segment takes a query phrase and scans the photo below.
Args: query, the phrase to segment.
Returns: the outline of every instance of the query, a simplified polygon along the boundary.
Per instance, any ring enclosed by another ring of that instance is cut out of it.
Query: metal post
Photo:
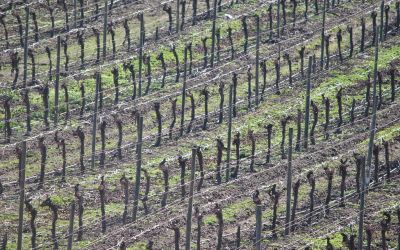
[[[365,199],[364,192],[368,186],[370,182],[371,170],[372,154],[375,135],[376,123],[377,98],[376,94],[377,76],[378,58],[379,54],[378,47],[378,32],[376,32],[375,43],[375,55],[374,70],[373,93],[372,95],[373,97],[372,114],[370,126],[369,144],[368,148],[367,161],[366,165],[364,164],[362,171],[362,182],[360,198],[359,226],[358,233],[358,249],[362,249],[363,239],[363,231],[364,213]]]
[[[228,132],[227,151],[227,156],[226,175],[226,182],[228,182],[230,178],[230,165],[231,147],[231,143],[232,125],[232,115],[233,97],[233,85],[230,85],[229,94],[229,106],[228,113],[229,111],[228,118]]]
[[[328,0],[324,0],[323,5],[323,18],[322,23],[321,40],[321,47],[320,66],[321,70],[323,69],[324,63],[324,49],[325,43],[324,45],[325,32],[325,28],[326,10],[326,1]]]
[[[211,54],[211,58],[210,65],[212,69],[214,65],[215,51],[215,42],[216,38],[215,33],[216,29],[216,25],[217,7],[217,0],[214,0],[213,5],[213,15],[212,32],[212,39]]]
[[[313,59],[312,56],[309,56],[308,70],[307,75],[307,84],[306,97],[305,116],[305,122],[304,141],[304,149],[307,150],[308,146],[309,126],[310,106],[310,100],[311,80],[311,73],[312,63]]]
[[[185,248],[186,250],[190,250],[191,236],[192,213],[193,202],[194,184],[195,178],[196,158],[197,148],[193,146],[192,151],[191,172],[190,178],[189,193],[188,209],[186,223],[186,237]]]
[[[260,46],[260,19],[259,15],[256,15],[256,56],[256,68],[255,75],[256,79],[255,84],[255,98],[256,106],[260,105],[259,104],[259,64]]]
[[[286,202],[286,208],[285,229],[285,234],[286,236],[290,234],[291,223],[290,222],[291,201],[292,181],[292,150],[293,132],[293,128],[289,128],[289,139],[288,158],[287,173]]]
[[[56,68],[56,72],[55,91],[55,98],[54,102],[55,108],[54,113],[55,111],[55,115],[54,122],[56,127],[58,125],[59,111],[59,90],[60,72],[60,62],[61,38],[59,35],[57,38],[57,49]]]
[[[143,126],[143,116],[140,115],[137,120],[137,149],[136,151],[137,155],[136,162],[136,172],[135,187],[134,194],[133,215],[133,221],[136,221],[137,216],[138,204],[140,185],[141,174],[142,156],[142,146]]]
[[[97,121],[97,120],[99,92],[99,88],[101,83],[101,77],[100,72],[96,72],[96,79],[95,96],[94,109],[92,119],[92,143],[91,162],[91,168],[94,169],[95,164],[96,144]]]
[[[184,52],[184,77],[182,89],[182,94],[181,117],[180,132],[180,136],[183,136],[184,128],[184,122],[185,116],[184,118],[185,112],[186,94],[186,89],[187,67],[187,47],[185,47]]]
[[[25,181],[26,149],[26,141],[21,142],[21,149],[20,147],[21,153],[21,158],[19,164],[19,194],[20,192],[19,210],[18,232],[17,250],[22,250],[23,248],[23,240],[22,236],[23,232],[23,215],[24,211],[25,191]]]
[[[69,223],[68,236],[68,241],[67,250],[72,250],[73,238],[73,229],[74,223],[75,207],[75,203],[74,200],[71,204],[70,215]]]
[[[108,20],[107,22],[108,14],[108,0],[105,0],[104,11],[104,15],[103,32],[103,55],[102,53],[103,59],[103,64],[106,59],[107,47],[107,30]],[[76,26],[76,23],[75,24]]]

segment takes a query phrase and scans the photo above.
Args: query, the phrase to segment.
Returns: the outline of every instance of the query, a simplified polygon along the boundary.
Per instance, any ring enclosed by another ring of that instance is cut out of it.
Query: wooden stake
[[[308,146],[309,126],[310,106],[310,100],[311,80],[311,74],[312,62],[313,60],[311,55],[309,58],[307,77],[307,84],[306,97],[305,116],[305,122],[304,141],[304,149],[307,150]]]
[[[256,203],[256,239],[255,237],[256,243],[255,241],[256,250],[261,250],[261,241],[262,223],[262,208],[261,201],[258,203]]]
[[[184,52],[184,77],[182,89],[182,96],[181,117],[180,132],[180,136],[183,136],[184,128],[184,121],[185,117],[184,116],[185,112],[186,96],[186,87],[187,69],[187,47],[185,47]]]
[[[180,2],[181,4],[180,0],[177,0],[177,4],[176,9],[177,7],[176,14],[176,31],[179,35],[180,29]]]
[[[377,97],[376,93],[377,91],[377,79],[378,71],[377,73],[379,51],[378,50],[378,32],[376,32],[375,37],[375,55],[374,70],[373,93],[373,97],[372,114],[371,121],[369,129],[370,134],[369,137],[369,141],[367,159],[367,165],[363,164],[361,171],[361,183],[360,197],[359,216],[358,239],[358,249],[362,249],[363,245],[363,237],[364,219],[365,197],[364,193],[369,184],[370,180],[371,170],[372,156],[374,143],[376,124]]]
[[[107,49],[107,32],[108,20],[107,22],[108,14],[108,0],[105,0],[104,10],[104,14],[103,31],[103,55],[102,53],[103,59],[103,64],[106,59]],[[76,8],[75,6],[75,10],[74,14],[76,15]],[[75,20],[75,28],[76,26],[76,19]],[[76,16],[74,17],[76,18]]]
[[[325,36],[325,28],[326,10],[326,5],[328,0],[324,0],[323,5],[323,18],[322,23],[321,40],[321,45],[320,50],[321,48],[320,63],[320,68],[322,71],[324,64],[324,50],[325,44],[324,46]]]
[[[28,43],[29,25],[29,6],[25,7],[26,17],[25,21],[24,46],[24,64],[23,83],[23,87],[26,88],[27,84],[27,75],[28,71],[27,70],[28,52]]]
[[[73,4],[74,12],[73,11],[74,19],[74,28],[77,28],[77,0],[73,0]]]
[[[94,169],[95,163],[96,142],[97,122],[98,105],[99,93],[99,88],[101,83],[101,77],[100,72],[96,72],[96,80],[95,97],[94,108],[92,120],[92,143],[91,162],[91,168]]]
[[[139,15],[140,23],[140,27],[139,46],[139,66],[138,71],[139,69],[138,76],[139,80],[138,93],[138,97],[141,97],[142,95],[142,81],[143,83],[142,75],[143,57],[144,36],[144,23],[143,25],[144,20],[143,13],[140,13]],[[179,4],[179,0],[177,0],[178,2]]]
[[[26,156],[26,141],[21,142],[21,146],[20,150],[21,150],[19,166],[19,189],[20,199],[19,204],[18,235],[17,246],[17,250],[22,250],[23,248],[23,215],[24,211],[25,191],[25,178]]]
[[[215,33],[216,29],[216,25],[217,7],[217,0],[214,0],[213,5],[213,15],[212,32],[212,38],[211,55],[211,60],[210,65],[212,69],[214,67],[215,49],[215,44],[216,38]]]
[[[233,85],[230,85],[229,96],[229,104],[228,127],[228,132],[227,151],[227,158],[226,175],[225,180],[226,178],[226,182],[228,182],[230,177],[230,165],[231,147],[231,143],[232,125],[232,115],[233,97]]]
[[[55,91],[55,95],[54,108],[55,116],[54,120],[55,128],[58,124],[59,112],[59,90],[60,72],[60,58],[61,42],[61,38],[59,35],[57,38],[57,49],[56,68],[56,72]]]
[[[287,190],[286,197],[286,208],[285,229],[285,236],[289,235],[290,233],[291,224],[290,219],[291,205],[291,201],[292,181],[292,154],[293,134],[293,128],[289,128],[289,140],[288,155],[287,176],[287,183],[286,192]]]
[[[136,151],[137,155],[136,162],[136,172],[135,187],[134,194],[133,215],[133,221],[136,221],[137,216],[138,204],[140,185],[141,174],[142,156],[142,146],[143,126],[143,116],[139,116],[137,120],[137,146]]]
[[[383,1],[381,1],[380,10],[380,25],[379,40],[382,42],[384,38],[383,36],[384,28],[383,30],[384,24],[384,7],[385,2]]]
[[[186,235],[185,248],[186,250],[190,250],[191,236],[192,213],[193,203],[194,184],[195,176],[196,162],[196,158],[197,148],[193,146],[192,150],[192,154],[191,171],[189,189],[189,194],[188,209],[186,223]]]
[[[280,38],[280,10],[281,0],[278,0],[277,5],[277,37]]]
[[[75,207],[75,203],[74,200],[71,204],[70,215],[69,222],[68,237],[68,241],[67,250],[72,250],[73,238],[73,229],[74,223]]]
[[[259,15],[256,15],[256,38],[256,62],[255,79],[255,99],[256,105],[258,108],[259,102],[259,63],[260,45],[260,19]]]
[[[193,8],[192,23],[193,26],[196,25],[197,21],[197,0],[193,0],[192,8]]]

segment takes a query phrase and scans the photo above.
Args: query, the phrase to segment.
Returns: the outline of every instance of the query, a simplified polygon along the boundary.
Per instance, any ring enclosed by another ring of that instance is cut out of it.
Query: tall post
[[[142,95],[142,85],[143,81],[142,76],[143,56],[144,37],[144,23],[143,25],[144,19],[142,11],[139,15],[140,23],[140,27],[139,46],[139,66],[138,71],[139,69],[138,75],[139,81],[138,92],[138,96],[141,97]],[[178,0],[177,0],[178,2],[180,1]]]
[[[184,77],[182,89],[182,94],[181,113],[181,117],[180,132],[180,136],[183,136],[184,128],[184,121],[185,117],[184,116],[185,112],[186,96],[186,87],[187,69],[187,47],[185,47],[184,52]]]
[[[96,79],[95,96],[94,109],[92,119],[92,146],[91,151],[92,149],[91,156],[91,168],[94,169],[95,164],[96,144],[97,121],[98,106],[99,98],[99,88],[101,83],[101,77],[100,72],[96,72]]]
[[[280,10],[281,0],[278,0],[277,3],[277,37],[280,38]]]
[[[104,9],[104,15],[103,32],[103,52],[102,56],[103,62],[103,64],[106,59],[107,47],[107,30],[108,20],[107,22],[108,16],[108,0],[105,0]]]
[[[29,8],[26,4],[25,11],[26,15],[24,36],[24,63],[23,68],[24,66],[23,79],[23,89],[24,87],[27,100],[26,107],[26,113],[27,117],[26,122],[26,126],[27,132],[26,130],[26,135],[30,135],[31,131],[31,122],[30,111],[29,98],[29,94],[28,90],[25,89],[26,88],[27,84],[27,75],[28,71],[27,67],[28,55],[28,43],[29,23]],[[25,4],[28,2],[25,0]]]
[[[321,48],[320,63],[320,68],[322,71],[324,64],[324,51],[325,43],[324,45],[325,35],[325,28],[326,10],[326,1],[328,0],[324,0],[323,5],[323,10],[322,8],[323,14],[322,24],[321,39]]]
[[[256,250],[261,250],[261,241],[262,223],[262,205],[260,204],[256,204],[256,242],[255,247],[256,245]]]
[[[307,150],[308,146],[309,126],[310,106],[310,101],[311,81],[311,73],[312,63],[313,59],[312,56],[309,56],[309,61],[308,65],[307,78],[306,97],[305,116],[305,122],[304,141],[304,149]]]
[[[67,250],[72,250],[73,238],[73,229],[74,223],[75,207],[75,203],[74,200],[71,204],[70,215],[69,222],[68,237],[68,241]]]
[[[291,229],[290,221],[291,201],[292,181],[292,154],[293,134],[293,128],[289,128],[289,142],[288,155],[287,176],[287,183],[286,192],[287,190],[286,199],[286,207],[285,228],[285,234],[286,236],[290,234],[290,227]]]
[[[363,164],[362,173],[362,183],[360,195],[360,204],[359,217],[358,240],[358,249],[362,249],[363,239],[363,228],[364,216],[365,198],[364,193],[366,189],[370,182],[372,156],[374,143],[376,124],[377,97],[376,93],[377,91],[376,87],[377,83],[377,77],[378,73],[377,72],[379,51],[378,50],[378,32],[376,32],[375,37],[375,55],[374,70],[373,91],[373,95],[372,93],[373,98],[372,113],[370,127],[369,141],[367,159],[367,163]]]
[[[370,127],[369,143],[368,148],[368,152],[366,165],[367,169],[366,173],[367,177],[366,176],[367,180],[366,184],[369,185],[371,173],[372,168],[371,170],[372,155],[374,143],[376,124],[376,113],[378,100],[377,93],[377,89],[378,67],[378,59],[379,55],[377,38],[378,36],[378,32],[377,32],[375,40],[375,47],[374,70],[373,91],[372,95],[373,99],[372,108],[372,113]],[[378,31],[381,27],[378,27]]]
[[[29,25],[29,8],[27,5],[25,8],[25,13],[26,15],[25,19],[25,23],[24,42],[24,64],[23,83],[23,87],[26,88],[27,84],[27,70],[28,52],[28,43]]]
[[[196,25],[197,21],[197,0],[193,0],[193,6],[192,4],[193,11],[192,20],[192,24],[193,26]]]
[[[260,43],[260,19],[259,15],[257,15],[255,16],[256,20],[256,62],[255,79],[256,77],[255,86],[255,99],[256,105],[258,108],[259,102],[259,67]]]
[[[74,19],[74,27],[76,30],[77,26],[77,0],[73,0],[73,4],[74,12],[73,11]]]
[[[384,25],[384,0],[381,1],[380,10],[380,26],[379,39],[382,43],[383,39]]]
[[[177,7],[176,14],[176,31],[179,35],[180,29],[180,0],[176,0],[177,2],[176,9]]]
[[[21,152],[19,166],[19,192],[20,196],[19,207],[19,212],[18,231],[17,250],[22,250],[23,248],[23,214],[24,210],[25,192],[25,181],[26,149],[26,141],[21,142],[21,149],[20,147]]]
[[[367,185],[366,182],[366,174],[365,161],[361,166],[361,172],[360,176],[361,180],[361,188],[359,196],[360,195],[359,213],[358,238],[358,248],[356,249],[363,249],[363,230],[364,226],[365,202],[365,194]]]
[[[55,114],[54,123],[56,127],[58,125],[59,111],[59,90],[60,72],[60,62],[61,38],[59,35],[57,38],[57,49],[56,68],[56,72],[55,91],[54,110]]]
[[[134,194],[133,215],[133,221],[136,221],[137,216],[138,204],[140,185],[141,174],[142,158],[142,146],[143,126],[143,116],[140,115],[137,119],[137,146],[136,155],[137,153],[136,160],[136,170],[135,187]]]
[[[194,184],[195,178],[196,158],[197,148],[193,146],[192,151],[191,172],[190,178],[189,193],[188,207],[186,223],[186,233],[185,250],[190,250],[191,236],[192,213],[193,202]]]
[[[216,25],[217,7],[217,0],[214,0],[213,5],[213,13],[212,30],[212,39],[211,54],[211,58],[210,65],[212,69],[214,65],[215,51],[215,43],[216,37],[215,33],[216,29]]]
[[[226,182],[228,182],[230,178],[230,163],[231,149],[231,145],[232,123],[232,115],[233,97],[233,86],[231,83],[229,91],[229,106],[228,113],[229,111],[228,118],[228,132],[227,151],[227,156],[226,175]]]

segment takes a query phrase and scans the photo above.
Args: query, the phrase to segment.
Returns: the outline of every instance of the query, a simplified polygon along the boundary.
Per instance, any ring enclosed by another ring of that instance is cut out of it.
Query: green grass
[[[254,204],[251,199],[247,198],[244,199],[240,201],[231,204],[223,207],[223,217],[224,223],[231,223],[235,221],[238,214],[242,213],[246,213],[254,209]],[[213,215],[209,215],[204,217],[204,221],[205,225],[215,225],[218,223],[217,218]]]

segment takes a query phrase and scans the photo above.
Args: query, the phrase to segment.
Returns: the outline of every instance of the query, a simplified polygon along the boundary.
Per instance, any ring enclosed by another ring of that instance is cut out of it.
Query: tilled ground
[[[85,220],[85,241],[82,245],[83,248],[104,249],[108,247],[115,247],[120,240],[124,239],[128,245],[136,241],[146,241],[151,238],[155,243],[155,248],[168,248],[173,246],[172,230],[167,229],[168,222],[166,218],[171,219],[176,217],[181,219],[186,210],[186,200],[179,201],[179,192],[178,187],[170,193],[171,205],[166,209],[159,212],[153,211],[154,215],[140,218],[138,222],[129,224],[125,227],[121,227],[121,216],[113,216],[107,219],[108,227],[108,233],[103,237],[98,238],[99,225],[96,221],[90,222]],[[274,183],[278,185],[278,189],[282,189],[285,178],[282,174],[285,168],[286,162],[274,159],[273,164],[259,166],[256,173],[247,173],[235,180],[219,186],[214,186],[214,179],[212,174],[206,178],[205,188],[194,196],[196,204],[201,204],[200,209],[206,218],[214,215],[212,209],[216,202],[221,203],[224,208],[250,198],[251,192],[259,188],[265,200],[268,198],[264,191]],[[349,155],[356,145],[368,137],[367,127],[370,119],[363,119],[350,128],[343,129],[343,134],[333,136],[330,141],[319,142],[316,146],[310,147],[309,152],[297,155],[293,163],[296,176],[300,175],[304,176],[307,169],[320,168],[319,164],[326,162],[328,164],[337,157],[343,154]],[[188,136],[185,141],[169,142],[158,149],[152,147],[150,156],[172,156],[184,146],[189,145],[201,136],[205,136],[212,139],[220,132],[212,130],[209,132],[199,133]],[[378,119],[379,131],[391,126],[398,116],[397,103],[385,106],[379,113]],[[253,210],[246,208],[234,215],[234,219],[225,225],[225,230],[227,234],[234,232],[237,222],[251,228]],[[33,181],[30,191],[39,197],[47,195],[60,194],[61,188],[67,188],[72,192],[73,187],[72,183],[61,186],[56,185],[56,179],[49,181],[48,189],[36,193]],[[214,248],[215,240],[216,225],[211,222],[204,227],[204,248]],[[91,208],[98,208],[98,200],[97,189],[87,189],[89,196],[85,206]],[[107,202],[119,202],[121,193],[118,189],[110,190]],[[258,109],[239,118],[238,125],[241,121],[245,122],[248,116],[259,116],[263,114]],[[46,216],[39,219],[39,226],[46,226],[45,220],[50,220],[49,214],[40,214]],[[67,209],[63,210],[60,215],[63,225],[68,217]],[[290,243],[279,240],[273,243],[279,248]],[[292,98],[298,98],[298,96],[285,97],[275,100],[284,103]],[[333,222],[340,211],[332,210],[333,216],[326,219]],[[296,231],[299,235],[307,233],[308,228],[301,227]],[[224,246],[228,247],[235,243],[228,237],[224,242]],[[158,196],[150,202],[151,208],[160,202]],[[318,193],[319,198],[317,202],[321,203],[325,192]],[[90,170],[89,176],[93,177],[100,172]],[[108,166],[107,172],[112,174],[114,165]],[[264,157],[261,153],[257,158],[262,163]],[[91,184],[91,188],[98,182],[94,177]],[[11,174],[14,180],[16,176],[8,171],[3,171],[4,174]],[[318,174],[318,180],[324,180],[323,174]],[[393,189],[393,195],[397,198],[398,190]],[[300,213],[307,209],[304,205],[299,209]],[[213,161],[206,160],[206,165],[212,165]],[[17,196],[9,196],[8,199],[16,200]],[[381,204],[385,204],[388,199],[384,197]],[[125,165],[133,159],[125,159]],[[73,181],[85,180],[88,176],[85,177]],[[393,150],[395,160],[397,151]],[[312,33],[312,24],[308,33]],[[250,61],[244,61],[242,67]],[[333,24],[328,21],[328,27]],[[9,206],[7,210],[15,209]],[[14,186],[11,191],[16,191]],[[269,233],[267,228],[264,233]],[[228,66],[225,70],[231,70]],[[275,151],[279,151],[277,145]],[[327,222],[321,219],[321,223]],[[249,244],[247,248],[253,248]],[[272,50],[271,54],[277,52]],[[245,235],[249,238],[251,234]],[[62,238],[60,233],[60,243]],[[291,34],[287,34],[289,38]],[[88,247],[87,243],[91,243]]]

